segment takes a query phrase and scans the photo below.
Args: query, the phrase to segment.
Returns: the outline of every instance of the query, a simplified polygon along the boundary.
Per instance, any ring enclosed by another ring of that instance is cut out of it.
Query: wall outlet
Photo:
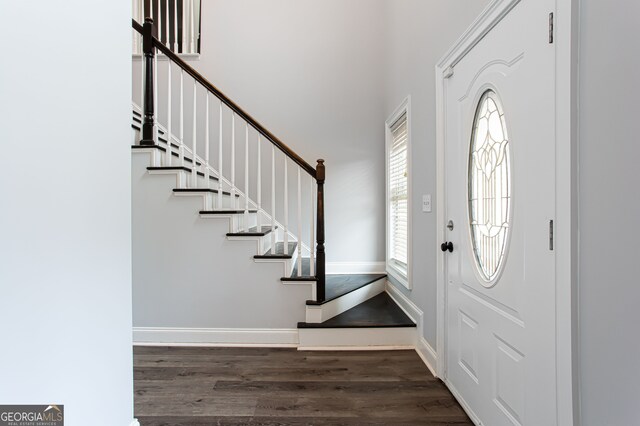
[[[431,194],[427,194],[422,196],[422,211],[425,212],[431,212],[432,210],[432,203]]]

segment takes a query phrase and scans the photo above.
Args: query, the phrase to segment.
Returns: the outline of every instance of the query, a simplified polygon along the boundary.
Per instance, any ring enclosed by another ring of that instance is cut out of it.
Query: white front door
[[[549,14],[554,11],[554,0],[521,0],[456,64],[444,87],[445,111],[445,216],[454,226],[444,232],[454,251],[444,245],[446,294],[445,363],[445,380],[454,393],[481,424],[490,426],[511,425],[556,426],[556,362],[555,257],[550,236],[550,228],[555,212],[555,45],[549,41]]]

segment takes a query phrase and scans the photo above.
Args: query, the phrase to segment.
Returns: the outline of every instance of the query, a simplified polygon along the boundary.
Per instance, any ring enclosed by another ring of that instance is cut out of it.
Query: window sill
[[[408,275],[407,271],[402,269],[396,265],[390,264],[392,263],[387,262],[386,269],[387,274],[389,275],[396,281],[402,285],[409,290],[412,290],[408,279]]]

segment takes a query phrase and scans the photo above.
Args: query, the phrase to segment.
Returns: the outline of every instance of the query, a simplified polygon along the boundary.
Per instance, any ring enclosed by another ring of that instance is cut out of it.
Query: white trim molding
[[[133,327],[133,345],[144,346],[160,345],[165,346],[223,346],[232,347],[236,346],[243,347],[297,347],[299,342],[298,329],[257,329],[235,328],[203,328],[153,327]]]
[[[385,263],[376,261],[377,262],[326,262],[326,274],[349,274],[372,273],[385,273]]]
[[[411,97],[409,94],[394,111],[390,115],[385,122],[385,263],[384,267],[386,272],[394,277],[394,279],[408,289],[412,289],[412,180],[412,133],[411,128],[412,124],[411,111]],[[389,221],[390,221],[389,190],[390,183],[389,170],[389,161],[391,145],[393,141],[393,136],[391,130],[393,126],[404,115],[406,115],[407,131],[407,260],[406,271],[397,266],[394,260],[390,259],[390,247],[391,241]]]
[[[138,420],[134,418],[130,424],[130,426],[140,426],[140,424]]]
[[[437,360],[438,356],[435,350],[424,337],[424,316],[423,311],[408,298],[397,288],[391,282],[387,281],[386,286],[386,291],[390,296],[417,325],[415,339],[415,350],[434,377],[439,377],[436,370]]]
[[[576,170],[577,136],[577,80],[578,0],[556,0],[554,42],[556,50],[556,211],[557,227],[555,236],[556,244],[556,358],[557,424],[562,425],[579,424],[576,347],[577,326],[575,305],[577,274],[576,270],[577,236]],[[437,64],[435,68],[436,82],[436,139],[437,161],[437,241],[445,241],[446,203],[444,163],[446,80],[455,73],[455,65],[522,0],[493,0]],[[437,256],[437,314],[436,369],[439,377],[446,381],[445,372],[445,335],[447,298],[444,272],[446,264],[443,256]]]

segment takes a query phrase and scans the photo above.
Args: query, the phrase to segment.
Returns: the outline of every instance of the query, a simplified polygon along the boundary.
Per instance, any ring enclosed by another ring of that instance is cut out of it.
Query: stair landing
[[[316,323],[298,322],[298,328],[309,328],[313,329],[324,328],[361,328],[416,327],[416,325],[393,300],[386,292],[384,292],[340,314],[321,323]]]

